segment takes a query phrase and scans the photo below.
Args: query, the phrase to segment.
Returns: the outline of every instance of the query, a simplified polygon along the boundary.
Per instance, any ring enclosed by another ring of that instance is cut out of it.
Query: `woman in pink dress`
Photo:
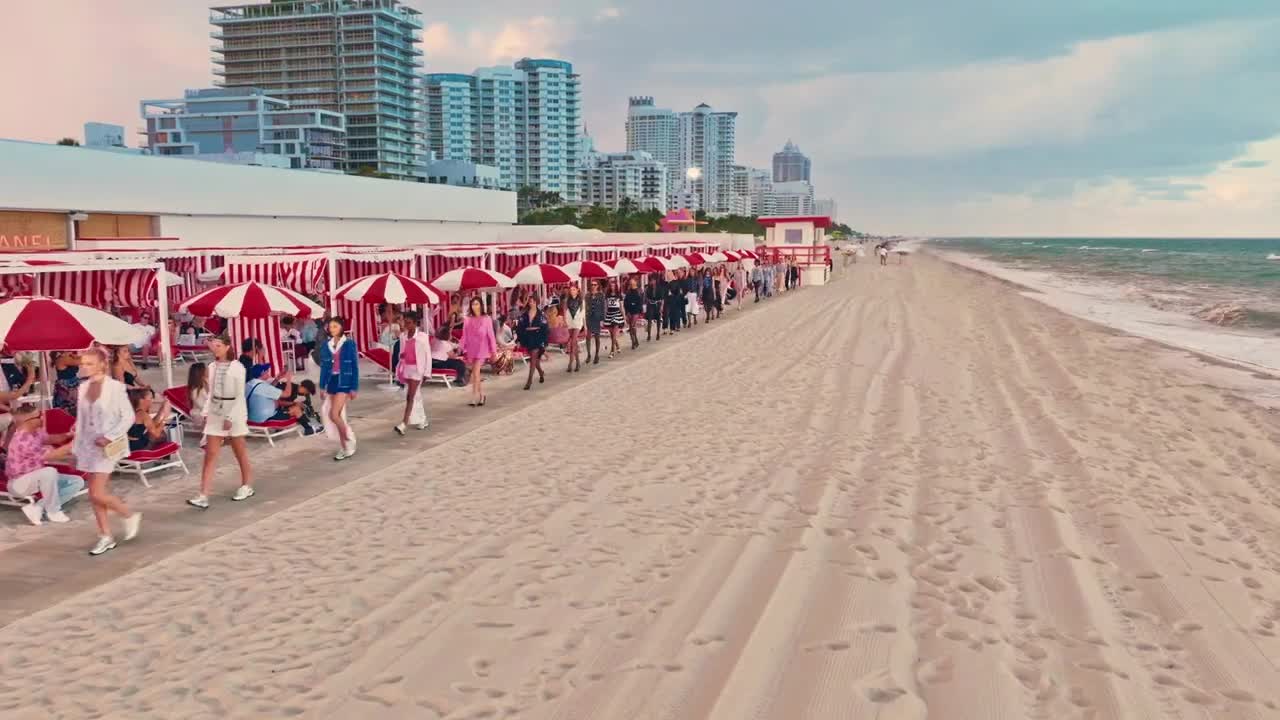
[[[470,302],[468,311],[463,323],[463,330],[461,348],[469,373],[469,383],[474,401],[468,404],[473,407],[484,405],[486,400],[482,386],[481,367],[496,355],[497,344],[492,321],[485,311],[483,303],[479,297],[473,297]]]

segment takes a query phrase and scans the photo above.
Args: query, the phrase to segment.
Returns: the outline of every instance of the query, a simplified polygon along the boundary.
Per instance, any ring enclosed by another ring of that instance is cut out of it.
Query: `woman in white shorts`
[[[217,336],[209,340],[209,346],[214,358],[208,370],[208,392],[203,411],[205,418],[204,432],[206,444],[199,494],[186,502],[192,506],[203,510],[209,507],[208,499],[219,454],[224,442],[230,445],[238,463],[241,475],[241,484],[231,499],[237,501],[243,501],[253,496],[252,475],[245,439],[248,434],[248,413],[245,393],[246,377],[244,366],[235,358],[229,337]]]
[[[99,532],[99,540],[89,553],[96,556],[115,548],[117,543],[111,533],[108,519],[110,511],[124,517],[125,540],[131,540],[138,534],[142,514],[130,510],[121,500],[110,494],[108,483],[117,461],[128,454],[127,433],[135,418],[135,413],[122,383],[108,376],[107,352],[98,346],[81,354],[79,370],[80,379],[75,434],[72,444],[77,469],[86,474],[90,498]]]

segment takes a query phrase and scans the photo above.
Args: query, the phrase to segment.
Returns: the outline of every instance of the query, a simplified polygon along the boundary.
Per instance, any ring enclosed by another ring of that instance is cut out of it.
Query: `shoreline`
[[[1280,338],[1214,327],[1176,313],[1156,309],[1130,302],[1103,299],[1071,289],[1061,277],[1045,272],[1020,270],[962,252],[944,249],[926,242],[917,246],[921,253],[938,259],[953,267],[985,276],[1002,282],[1021,295],[1075,318],[1089,322],[1108,332],[1116,333],[1153,343],[1168,350],[1186,354],[1195,360],[1220,371],[1205,373],[1202,368],[1187,363],[1186,371],[1207,376],[1206,381],[1232,391],[1268,409],[1280,409]],[[1242,351],[1224,352],[1221,346],[1230,337],[1248,345]],[[1273,365],[1265,364],[1263,358],[1275,358]],[[1241,376],[1233,379],[1224,375],[1223,371]]]

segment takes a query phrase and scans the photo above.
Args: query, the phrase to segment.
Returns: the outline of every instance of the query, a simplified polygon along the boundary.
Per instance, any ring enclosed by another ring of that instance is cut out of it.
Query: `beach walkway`
[[[272,476],[263,474],[261,503],[230,521],[220,506],[197,518],[177,510],[102,559],[83,556],[84,535],[38,556],[62,574],[22,594],[46,593],[50,606],[0,627],[0,718],[530,718],[567,720],[805,718],[1275,718],[1280,697],[1280,425],[1274,415],[1175,372],[1172,351],[1085,324],[1026,299],[1004,283],[918,255],[905,265],[851,265],[834,284],[778,299],[569,383],[549,376],[546,392],[493,394],[486,409],[458,408],[425,435],[387,443],[377,459],[363,432],[359,466],[301,458],[278,480],[328,492],[272,502]],[[160,553],[166,523],[208,523],[208,542],[172,530],[179,546]],[[104,559],[120,577],[106,582],[94,564]],[[7,579],[13,555],[4,551],[0,576]]]

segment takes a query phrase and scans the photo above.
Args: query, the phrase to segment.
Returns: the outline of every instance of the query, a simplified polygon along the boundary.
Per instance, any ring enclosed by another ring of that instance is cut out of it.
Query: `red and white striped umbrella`
[[[201,273],[197,276],[197,280],[202,283],[211,284],[221,283],[225,281],[226,273],[226,266],[219,266]]]
[[[616,270],[603,262],[590,260],[571,262],[564,266],[565,270],[573,274],[578,275],[583,278],[593,279],[617,277],[620,274]]]
[[[670,264],[669,269],[687,269],[692,267],[692,263],[684,256],[678,254],[674,254],[664,259],[666,259]]]
[[[536,263],[525,266],[518,271],[511,277],[517,285],[533,285],[560,284],[576,282],[579,278],[560,266],[547,263]]]
[[[729,259],[728,255],[722,251],[716,251],[705,256],[708,263],[723,263],[728,261]]]
[[[419,305],[433,305],[441,303],[441,296],[424,281],[394,272],[388,272],[357,278],[339,287],[336,292],[337,298],[353,302]]]
[[[650,272],[654,272],[647,269],[647,266],[643,267],[637,263],[638,261],[627,258],[621,258],[607,263],[620,274],[626,275]]]
[[[758,255],[755,251],[747,249],[737,251],[741,258],[754,260],[758,259]]]
[[[642,268],[647,272],[659,273],[671,270],[675,268],[668,259],[660,256],[647,256],[635,261],[636,265]]]
[[[38,352],[84,350],[96,342],[109,345],[131,345],[141,341],[144,332],[112,314],[89,306],[50,298],[16,297],[0,303],[0,343],[9,352]]]
[[[684,255],[685,260],[689,263],[690,266],[696,267],[715,262],[711,254],[707,253],[695,252]]]
[[[242,283],[217,287],[193,296],[179,306],[179,310],[187,312],[198,317],[218,316],[226,318],[258,319],[278,315],[288,315],[298,317],[320,317],[325,313],[324,308],[298,293],[271,285],[251,281]]]
[[[464,267],[448,271],[435,278],[430,284],[436,289],[447,292],[462,292],[474,290],[482,290],[498,288],[512,288],[517,284],[512,278],[499,272],[490,270],[471,267]]]
[[[739,261],[744,257],[737,251],[727,250],[720,253],[725,257],[725,261],[731,262],[735,262]]]

